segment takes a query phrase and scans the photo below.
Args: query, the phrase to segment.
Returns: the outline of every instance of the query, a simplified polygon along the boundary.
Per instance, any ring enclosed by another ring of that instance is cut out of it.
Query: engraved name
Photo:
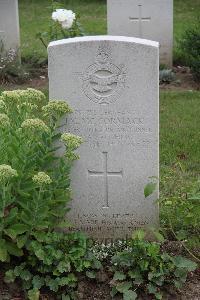
[[[92,148],[97,148],[103,146],[107,147],[112,146],[124,145],[129,146],[135,148],[146,148],[150,146],[152,142],[151,140],[152,130],[146,123],[147,122],[143,116],[138,116],[138,114],[125,111],[121,111],[107,110],[103,111],[95,110],[75,110],[71,117],[65,121],[67,122],[63,126],[67,126],[68,130],[73,133],[79,135],[83,137],[85,143],[86,143]]]

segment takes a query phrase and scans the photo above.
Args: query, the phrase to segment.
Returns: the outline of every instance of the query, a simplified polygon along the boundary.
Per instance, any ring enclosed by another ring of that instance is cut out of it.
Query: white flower
[[[72,12],[74,11],[63,9],[55,9],[57,10],[52,13],[52,18],[54,21],[58,21],[64,29],[69,29],[71,28],[76,17],[75,13]]]
[[[70,18],[72,19],[69,19],[61,24],[63,29],[70,29],[72,27],[74,19]]]

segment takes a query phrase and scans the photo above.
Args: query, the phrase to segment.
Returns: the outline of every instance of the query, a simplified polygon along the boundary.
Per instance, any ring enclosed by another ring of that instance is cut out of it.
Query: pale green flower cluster
[[[6,129],[6,128],[10,127],[10,122],[9,118],[6,114],[2,113],[1,115],[0,113],[0,128]]]
[[[23,104],[31,105],[32,104],[36,106],[37,107],[42,105],[43,104],[44,104],[46,98],[44,94],[40,91],[31,88],[27,88],[29,89],[24,90],[4,91],[2,94],[1,100],[3,100],[8,106],[12,106],[17,107],[22,105]]]
[[[45,107],[44,105],[42,109],[45,114],[45,116],[51,116],[55,117],[65,115],[63,114],[71,113],[72,111],[68,104],[64,101],[59,101],[51,100]]]
[[[33,182],[39,185],[48,185],[52,183],[52,180],[49,175],[48,175],[44,172],[38,172],[38,174],[33,176],[32,181],[33,179]]]
[[[72,151],[67,151],[65,154],[65,156],[68,160],[72,162],[72,161],[77,160],[80,158],[80,155],[77,154]]]
[[[80,158],[79,155],[73,152],[75,150],[80,146],[83,141],[83,139],[81,137],[74,135],[70,133],[63,133],[61,136],[61,140],[65,145],[67,149],[65,156],[71,161],[73,161]]]
[[[6,105],[13,106],[17,106],[15,105],[19,104],[20,100],[20,97],[19,90],[16,90],[12,91],[4,91],[2,94],[2,99],[0,99],[4,101]]]
[[[38,106],[42,106],[40,105],[44,104],[46,98],[44,94],[40,91],[32,88],[27,88],[29,89],[19,91],[19,93],[22,99],[28,103],[30,103],[34,104]]]
[[[50,131],[48,126],[40,119],[36,118],[37,119],[27,119],[22,123],[21,128],[24,130],[29,132],[30,133],[35,134],[42,133],[40,134],[45,133],[49,133],[49,131]]]
[[[68,149],[72,151],[77,149],[81,144],[83,141],[83,139],[81,137],[74,135],[70,133],[63,133],[61,136],[61,140],[65,145],[67,148]]]
[[[17,171],[10,166],[8,165],[3,164],[1,165],[0,166],[0,183],[5,183],[12,179],[13,177],[17,177],[18,176]]]

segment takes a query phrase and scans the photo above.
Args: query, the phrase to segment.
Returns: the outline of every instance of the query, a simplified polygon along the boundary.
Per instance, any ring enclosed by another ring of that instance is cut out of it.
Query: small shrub
[[[188,66],[190,67],[194,77],[198,82],[200,79],[200,17],[199,19],[195,25],[187,30],[183,36],[182,40],[180,41],[180,45],[179,47],[183,55]]]
[[[29,291],[28,293],[33,295],[38,295],[36,299],[39,299],[40,290],[47,289],[56,295],[56,299],[62,296],[68,296],[68,299],[75,299],[75,294],[74,289],[76,288],[78,280],[78,276],[81,272],[86,274],[91,277],[95,277],[95,270],[99,269],[101,265],[99,262],[89,250],[88,241],[83,233],[73,233],[67,234],[55,232],[46,234],[38,232],[35,235],[35,240],[30,241],[26,246],[26,251],[28,251],[28,257],[22,257],[20,264],[7,271],[5,279],[7,283],[13,282],[18,278],[20,279],[23,285],[23,289]]]
[[[162,286],[168,284],[173,285],[179,289],[186,280],[188,272],[195,270],[197,266],[194,262],[180,256],[173,257],[167,254],[161,252],[159,243],[144,241],[144,233],[141,231],[137,231],[131,241],[129,242],[128,249],[118,253],[112,258],[112,261],[114,274],[112,282],[111,281],[113,287],[111,295],[114,296],[118,293],[123,294],[123,300],[132,300],[137,299],[137,291],[141,290],[147,292],[145,293],[154,295],[155,299],[162,299]]]
[[[3,44],[1,44],[0,51],[0,83],[5,84],[3,83],[11,82],[9,81],[15,82],[17,81],[22,82],[28,79],[30,75],[28,74],[30,73],[25,70],[25,67],[20,64],[19,59],[18,53],[15,49],[11,49],[7,51],[5,51]]]
[[[175,81],[176,77],[175,78],[175,73],[171,70],[165,69],[163,69],[159,71],[159,79],[160,83],[170,83],[174,81]]]

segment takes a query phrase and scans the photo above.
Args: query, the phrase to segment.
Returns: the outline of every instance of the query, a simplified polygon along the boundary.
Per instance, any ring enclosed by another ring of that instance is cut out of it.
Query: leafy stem
[[[47,44],[41,36],[39,38],[42,43],[43,44],[45,48],[47,48]]]
[[[1,209],[2,207],[1,212],[1,225],[0,236],[2,239],[3,234],[4,224],[4,217],[6,205],[6,185],[3,185],[2,190],[2,205]]]
[[[42,186],[40,186],[39,189],[38,196],[36,197],[35,206],[33,212],[33,218],[31,227],[29,233],[30,237],[32,235],[34,228],[35,230],[36,222],[37,215],[38,213],[39,205],[41,198],[42,190]]]

